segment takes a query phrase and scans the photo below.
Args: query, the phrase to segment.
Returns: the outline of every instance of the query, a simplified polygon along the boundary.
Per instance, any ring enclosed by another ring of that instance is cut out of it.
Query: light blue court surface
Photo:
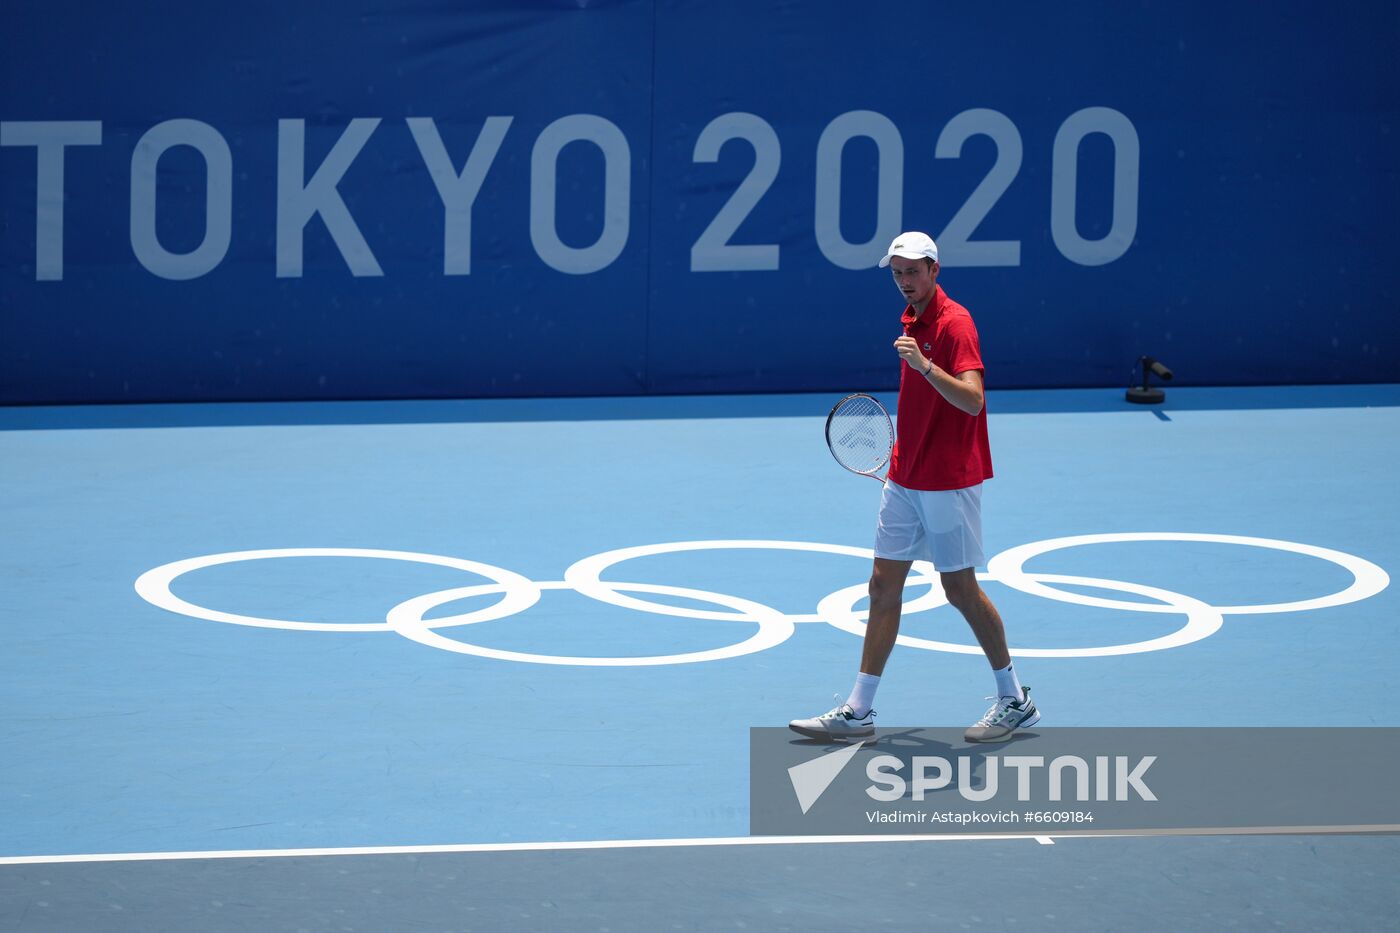
[[[836,467],[821,438],[830,396],[739,398],[230,405],[0,410],[0,857],[733,837],[748,834],[748,728],[820,713],[851,686],[860,638],[818,618],[860,610],[879,486]],[[1160,409],[1127,406],[1119,390],[991,395],[994,478],[983,495],[988,550],[993,570],[982,584],[1004,615],[1019,668],[1052,725],[1400,725],[1395,705],[1384,701],[1400,651],[1400,534],[1400,386],[1270,389],[1172,389]],[[964,726],[983,712],[993,681],[963,622],[946,606],[909,613],[903,633],[927,644],[897,648],[878,698],[881,725]],[[146,600],[135,586],[148,572],[194,558],[289,549],[311,552],[218,562],[147,576]],[[1012,559],[1029,551],[1024,572],[1091,579],[1038,595]],[[1370,840],[1366,864],[1398,865],[1394,837]],[[411,553],[417,560],[327,554],[325,549]]]

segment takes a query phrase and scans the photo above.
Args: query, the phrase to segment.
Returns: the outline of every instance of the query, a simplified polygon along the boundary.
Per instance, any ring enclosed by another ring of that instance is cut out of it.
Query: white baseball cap
[[[897,256],[908,259],[928,258],[938,262],[938,252],[936,244],[927,234],[920,232],[905,232],[896,237],[890,246],[886,255],[880,260],[878,265],[882,268],[887,267],[892,257]]]

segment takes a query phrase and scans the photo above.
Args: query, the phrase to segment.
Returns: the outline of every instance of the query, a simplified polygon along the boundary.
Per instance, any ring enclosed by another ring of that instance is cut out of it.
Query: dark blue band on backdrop
[[[1162,357],[1187,384],[1399,381],[1400,213],[1400,7],[1357,3],[1340,16],[1318,3],[1101,2],[1066,8],[1026,3],[865,8],[844,2],[570,2],[273,4],[108,6],[50,0],[6,5],[0,57],[0,402],[563,395],[878,389],[896,384],[899,297],[877,262],[895,232],[923,228],[941,242],[944,287],[977,318],[991,387],[1124,385],[1139,353]]]

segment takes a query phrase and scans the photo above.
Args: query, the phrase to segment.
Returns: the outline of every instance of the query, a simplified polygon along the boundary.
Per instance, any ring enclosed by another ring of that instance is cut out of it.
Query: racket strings
[[[831,415],[827,428],[828,442],[834,456],[842,466],[855,472],[873,474],[882,468],[889,460],[894,438],[889,416],[876,401],[867,397],[856,396],[842,403]]]

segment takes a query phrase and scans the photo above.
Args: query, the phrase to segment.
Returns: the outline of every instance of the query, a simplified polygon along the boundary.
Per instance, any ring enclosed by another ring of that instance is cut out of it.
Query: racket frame
[[[895,437],[893,422],[887,410],[879,400],[866,393],[853,393],[844,397],[834,404],[828,415],[824,430],[824,434],[829,450],[836,461],[842,468],[858,475],[865,476],[875,480],[883,485],[887,481],[892,456]],[[869,399],[884,417],[889,430],[890,444],[889,449],[883,461],[871,471],[863,471],[852,468],[842,461],[837,455],[831,439],[831,425],[839,410],[849,402],[857,398]],[[885,475],[876,475],[883,469]]]

